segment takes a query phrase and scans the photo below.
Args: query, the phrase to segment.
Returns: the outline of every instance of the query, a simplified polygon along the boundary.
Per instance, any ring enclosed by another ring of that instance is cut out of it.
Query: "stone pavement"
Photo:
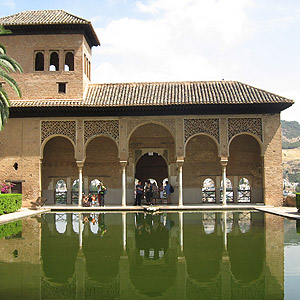
[[[13,213],[6,214],[2,215],[0,215],[0,224],[1,224],[24,218],[29,217],[34,215],[43,213],[48,212],[50,212],[50,209],[46,208],[41,208],[36,210],[32,210],[27,208],[21,208],[21,209]]]
[[[254,208],[260,211],[266,212],[284,217],[289,218],[296,219],[300,219],[300,212],[299,214],[296,207],[265,207],[264,206],[260,207]]]

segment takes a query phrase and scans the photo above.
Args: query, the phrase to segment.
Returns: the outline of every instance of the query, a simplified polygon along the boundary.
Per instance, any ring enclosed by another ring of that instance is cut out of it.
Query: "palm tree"
[[[0,43],[0,78],[7,82],[16,92],[19,97],[21,97],[21,92],[16,82],[8,73],[11,72],[22,72],[21,66],[13,59],[6,54],[6,48]],[[9,110],[10,104],[7,93],[6,93],[1,84],[0,85],[0,132],[3,128],[4,124],[7,120],[9,116]],[[7,30],[2,26],[0,26],[0,34],[7,34],[11,32]]]

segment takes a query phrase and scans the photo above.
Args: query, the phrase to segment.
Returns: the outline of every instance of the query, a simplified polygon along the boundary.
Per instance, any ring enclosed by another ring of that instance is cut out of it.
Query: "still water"
[[[51,213],[10,223],[0,226],[0,299],[156,299],[240,299],[300,299],[300,235],[297,234],[296,221],[288,220],[275,216],[256,212],[184,213],[94,213],[90,214],[68,213]]]

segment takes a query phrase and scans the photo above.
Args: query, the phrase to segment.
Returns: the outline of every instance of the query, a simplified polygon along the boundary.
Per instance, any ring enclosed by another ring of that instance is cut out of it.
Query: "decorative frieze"
[[[250,133],[256,135],[261,141],[263,140],[262,135],[262,119],[260,118],[228,118],[228,141],[230,141],[232,137],[240,133]]]
[[[111,136],[118,144],[119,142],[119,120],[93,120],[91,121],[84,121],[84,142],[86,143],[89,138],[96,135],[106,135]]]
[[[41,121],[41,145],[44,141],[44,140],[53,135],[61,135],[69,137],[75,144],[76,142],[76,121]]]
[[[219,143],[219,119],[215,118],[213,119],[184,119],[184,138],[185,142],[192,136],[200,133],[204,133],[213,136]]]

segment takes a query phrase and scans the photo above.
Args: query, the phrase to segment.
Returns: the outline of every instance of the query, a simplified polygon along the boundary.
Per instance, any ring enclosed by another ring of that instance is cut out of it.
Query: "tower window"
[[[49,71],[59,71],[59,56],[57,52],[52,52],[50,56],[50,62]]]
[[[41,52],[37,52],[35,56],[35,71],[44,71],[44,54]]]
[[[66,51],[65,58],[65,63],[64,70],[67,71],[74,71],[74,54],[72,52],[68,51],[67,53]]]
[[[66,84],[68,83],[64,82],[58,82],[58,93],[66,93]]]

